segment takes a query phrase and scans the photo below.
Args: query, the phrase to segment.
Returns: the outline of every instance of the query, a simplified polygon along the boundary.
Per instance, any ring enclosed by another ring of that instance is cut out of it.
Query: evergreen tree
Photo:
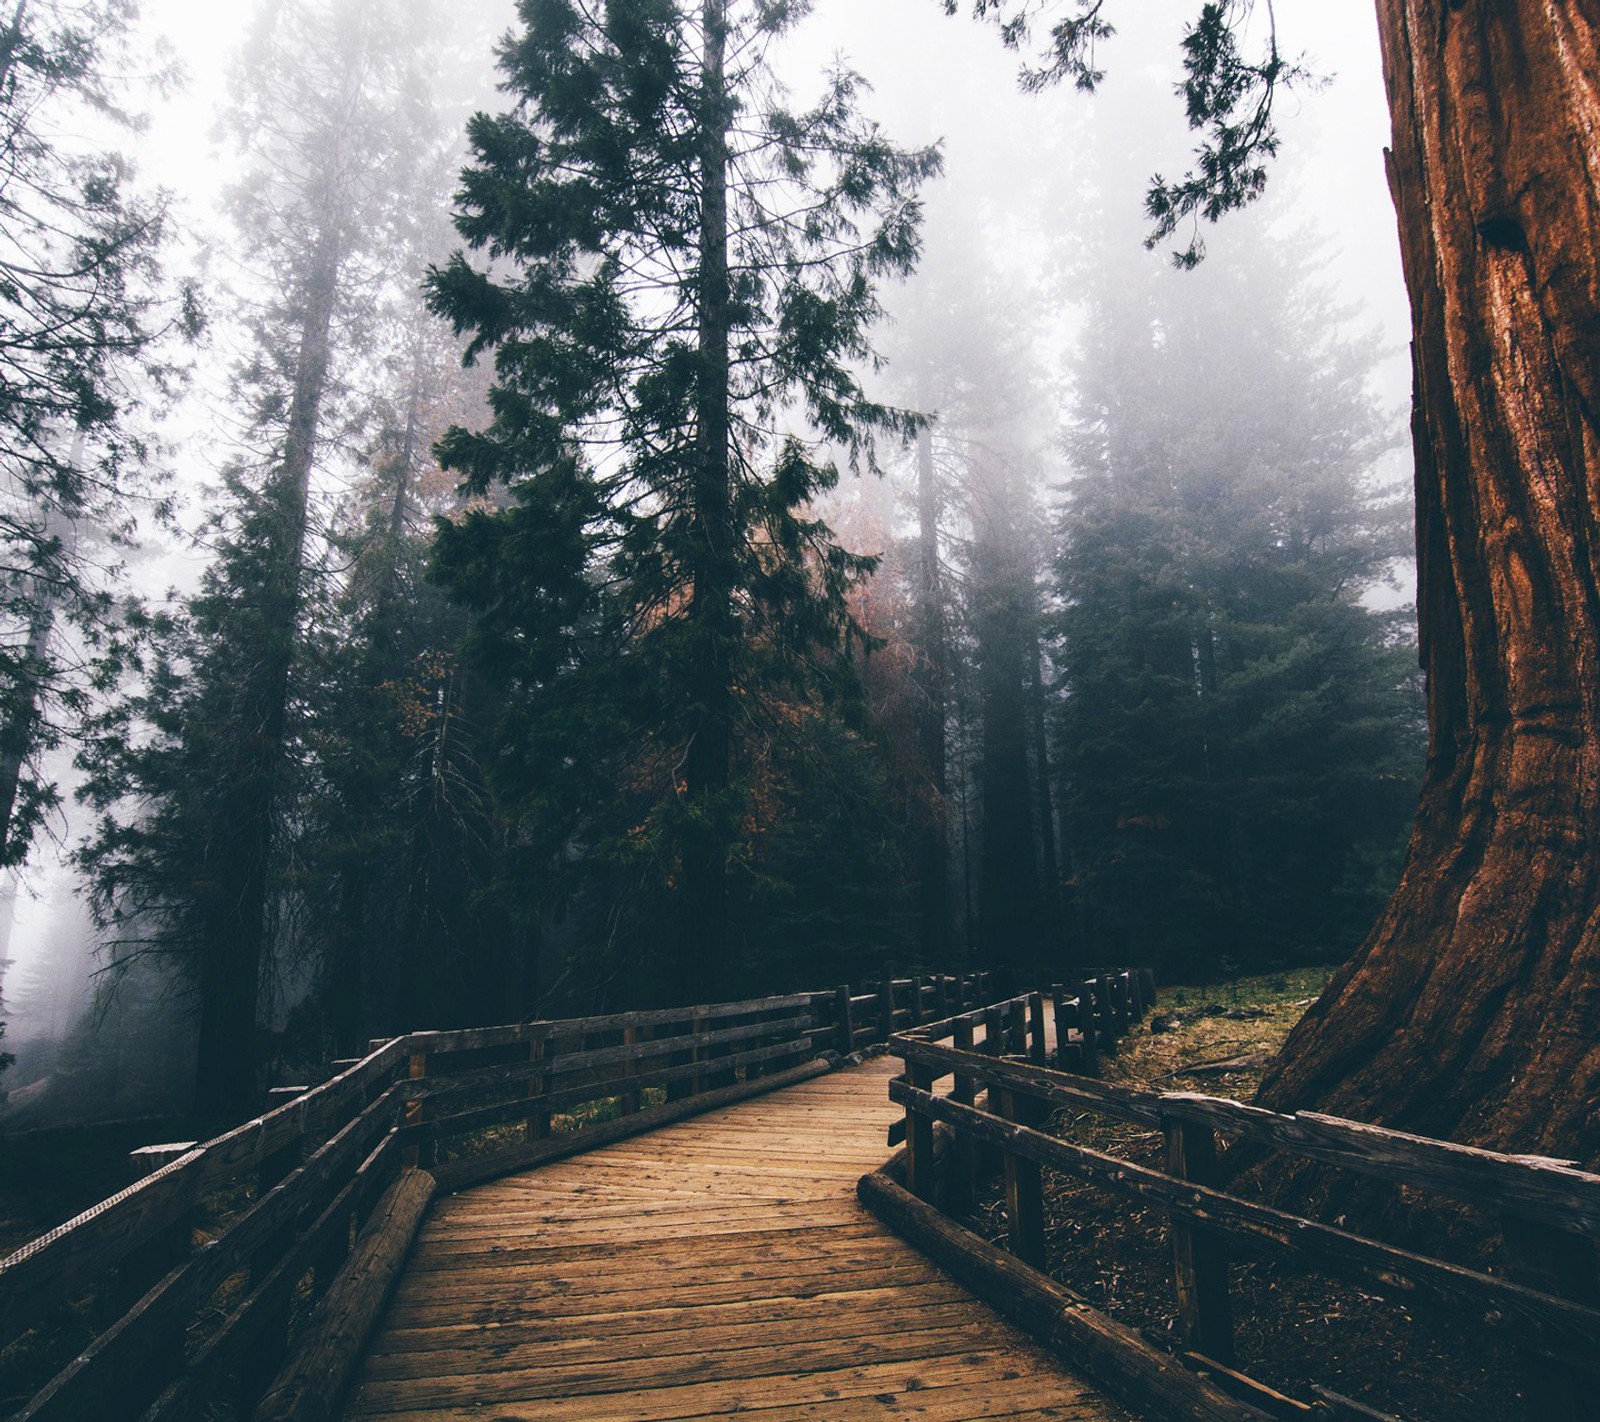
[[[1238,222],[1227,255],[1214,255],[1197,275],[1174,277],[1114,254],[1100,280],[1078,369],[1072,483],[1059,562],[1064,700],[1061,728],[1081,913],[1102,953],[1156,964],[1168,977],[1205,979],[1248,965],[1337,959],[1359,940],[1394,883],[1422,755],[1408,608],[1381,612],[1362,601],[1404,553],[1401,500],[1372,493],[1371,467],[1396,436],[1365,390],[1374,346],[1339,335],[1339,320],[1296,261],[1255,222]]]
[[[99,742],[84,759],[90,797],[108,810],[98,837],[81,854],[104,913],[120,936],[182,958],[198,1004],[198,1107],[207,1114],[234,1115],[254,1105],[263,975],[284,939],[285,884],[301,816],[291,813],[305,772],[298,665],[313,599],[311,484],[328,427],[351,412],[377,287],[389,276],[426,122],[419,70],[423,9],[409,0],[296,0],[262,7],[249,40],[230,121],[251,161],[234,203],[246,256],[270,275],[271,287],[249,313],[253,350],[238,376],[239,399],[249,409],[252,452],[226,471],[227,501],[212,530],[217,556],[181,618],[154,626],[161,642],[147,684],[106,717]]]
[[[915,420],[868,399],[856,375],[877,310],[874,281],[909,270],[917,251],[916,185],[938,167],[933,151],[901,152],[855,113],[860,80],[840,69],[813,109],[786,110],[765,65],[766,52],[810,7],[740,0],[626,0],[597,11],[569,0],[523,0],[521,31],[501,51],[513,112],[474,119],[458,227],[485,264],[459,256],[433,278],[434,305],[470,337],[469,358],[494,353],[493,423],[481,433],[453,429],[441,446],[443,461],[479,491],[510,485],[514,506],[441,527],[437,559],[444,582],[478,610],[477,654],[516,693],[501,725],[497,784],[538,880],[573,864],[607,877],[613,903],[625,884],[668,895],[677,925],[673,993],[697,997],[720,990],[730,962],[729,867],[745,804],[741,742],[777,688],[838,667],[818,654],[852,639],[845,592],[871,561],[846,553],[807,505],[839,477],[798,422],[859,455],[874,432],[910,433]],[[621,912],[649,915],[637,892]]]
[[[20,864],[57,792],[40,770],[39,758],[86,709],[92,680],[84,658],[105,650],[115,631],[111,545],[128,541],[139,501],[152,513],[160,509],[145,481],[148,447],[133,407],[156,399],[172,371],[158,356],[161,335],[176,322],[192,329],[198,318],[191,302],[164,304],[157,265],[166,220],[160,198],[138,193],[126,158],[98,146],[88,135],[132,127],[125,77],[143,63],[130,33],[139,12],[131,0],[34,0],[13,6],[0,26],[0,507],[0,866]]]

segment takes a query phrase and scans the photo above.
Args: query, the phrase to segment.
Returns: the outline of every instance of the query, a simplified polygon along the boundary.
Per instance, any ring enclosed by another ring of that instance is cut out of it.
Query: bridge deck
[[[946,1278],[857,1205],[854,1182],[886,1158],[885,1128],[897,1113],[886,1099],[886,1082],[898,1065],[886,1058],[437,1202],[366,1364],[350,1418],[613,1420],[715,1418],[752,1412],[767,1422],[873,1417],[1065,1419],[1098,1422],[1127,1417]]]

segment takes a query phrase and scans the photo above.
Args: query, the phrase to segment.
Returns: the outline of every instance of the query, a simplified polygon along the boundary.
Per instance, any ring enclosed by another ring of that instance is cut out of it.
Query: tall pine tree
[[[1151,963],[1184,981],[1287,960],[1334,961],[1355,946],[1394,882],[1421,763],[1420,710],[1408,609],[1383,610],[1366,600],[1405,553],[1402,498],[1372,488],[1372,466],[1397,437],[1365,387],[1375,346],[1341,334],[1340,317],[1310,279],[1308,258],[1253,219],[1236,219],[1228,248],[1191,275],[1163,271],[1128,242],[1105,252],[1077,371],[1070,485],[1059,571],[1063,706],[1060,725],[1079,914],[1101,952]]]
[[[670,993],[697,998],[717,992],[730,965],[729,868],[745,807],[739,743],[775,687],[801,682],[853,636],[844,594],[870,561],[845,553],[807,504],[839,477],[815,437],[862,452],[875,432],[910,433],[916,421],[869,398],[856,376],[878,308],[874,282],[910,269],[917,251],[917,185],[938,168],[933,150],[902,152],[855,112],[860,81],[840,69],[812,109],[784,108],[766,54],[810,6],[737,0],[620,0],[599,10],[567,0],[522,0],[522,28],[501,51],[513,112],[475,119],[458,225],[481,262],[460,256],[434,277],[434,304],[495,361],[494,420],[484,432],[453,430],[440,447],[445,463],[479,491],[510,485],[514,505],[442,527],[437,560],[444,581],[478,610],[477,651],[515,693],[502,727],[498,785],[540,879],[573,865],[594,870],[667,892],[676,926]]]
[[[251,351],[238,374],[237,397],[248,412],[249,451],[226,471],[227,499],[212,531],[218,555],[180,618],[157,628],[163,639],[147,684],[106,717],[98,744],[84,758],[90,797],[107,811],[97,837],[82,853],[103,913],[121,939],[180,958],[198,1006],[197,1106],[208,1115],[236,1115],[255,1103],[263,976],[284,939],[285,877],[299,816],[291,812],[304,760],[297,675],[314,578],[311,487],[330,423],[353,407],[347,397],[363,356],[358,332],[389,269],[423,117],[419,65],[422,7],[411,0],[291,0],[262,6],[248,42],[230,122],[250,160],[234,202],[245,255],[268,276],[268,289],[247,306]]]

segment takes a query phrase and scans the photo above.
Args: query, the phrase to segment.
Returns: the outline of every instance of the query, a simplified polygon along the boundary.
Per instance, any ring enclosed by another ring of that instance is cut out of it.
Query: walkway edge
[[[301,1344],[268,1388],[254,1414],[253,1422],[328,1422],[361,1358],[395,1287],[437,1185],[429,1172],[407,1169],[391,1185],[360,1232],[353,1251],[303,1329]]]
[[[577,1155],[651,1130],[826,1074],[834,1069],[830,1060],[819,1058],[775,1074],[639,1111],[582,1131],[521,1145],[492,1155],[469,1158],[440,1165],[433,1169],[440,1194],[447,1194],[514,1173]]]
[[[981,1299],[1127,1405],[1161,1419],[1181,1419],[1185,1422],[1272,1422],[1270,1415],[1234,1398],[1146,1342],[1137,1333],[1096,1310],[1076,1294],[956,1224],[904,1188],[881,1169],[861,1177],[856,1190],[862,1205]]]

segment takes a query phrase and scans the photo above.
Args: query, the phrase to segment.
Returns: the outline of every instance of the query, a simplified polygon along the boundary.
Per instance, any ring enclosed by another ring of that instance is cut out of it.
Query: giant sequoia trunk
[[[1502,1148],[1595,1160],[1600,1154],[1600,605],[1600,0],[1378,0],[1394,140],[1390,166],[1413,316],[1421,643],[1427,677],[1432,746],[1422,800],[1403,881],[1372,935],[1291,1037],[1261,1096],[1272,1107],[1306,1106]]]

